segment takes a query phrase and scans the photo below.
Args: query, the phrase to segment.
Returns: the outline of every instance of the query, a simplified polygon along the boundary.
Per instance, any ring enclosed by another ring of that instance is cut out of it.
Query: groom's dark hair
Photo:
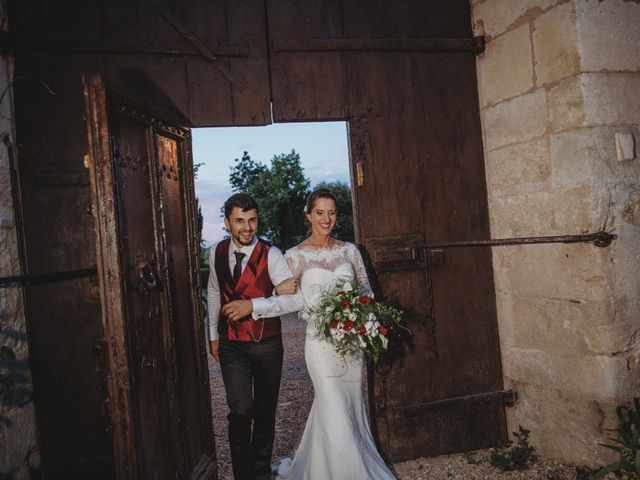
[[[259,213],[259,208],[258,204],[254,198],[249,195],[245,193],[238,193],[233,195],[227,199],[224,205],[224,213],[226,218],[229,219],[230,215],[234,208],[240,208],[244,212],[254,209]]]

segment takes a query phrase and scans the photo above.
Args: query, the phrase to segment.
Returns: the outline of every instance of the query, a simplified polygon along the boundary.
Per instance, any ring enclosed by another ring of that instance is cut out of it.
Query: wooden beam
[[[360,39],[348,38],[324,38],[320,39],[310,38],[277,38],[272,41],[273,52],[311,52],[334,51],[397,51],[420,52],[464,52],[481,53],[484,49],[484,36],[471,38],[364,38]]]
[[[13,53],[78,53],[82,54],[89,53],[149,55],[202,56],[201,52],[194,47],[187,47],[178,45],[174,42],[162,39],[146,40],[137,40],[118,38],[87,38],[33,37],[25,38],[13,37],[7,40],[9,44],[6,48]],[[214,57],[249,57],[249,45],[215,45],[208,48],[210,52]]]

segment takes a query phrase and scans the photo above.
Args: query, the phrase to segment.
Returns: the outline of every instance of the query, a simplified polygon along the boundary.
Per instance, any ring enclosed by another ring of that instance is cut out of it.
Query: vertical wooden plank
[[[275,122],[345,119],[346,110],[345,81],[343,63],[343,54],[339,52],[276,52],[271,44],[271,82],[274,116]],[[308,2],[269,0],[267,4],[267,16],[269,24],[269,37],[271,41],[290,38],[341,38],[343,33],[341,1],[327,0]]]
[[[121,269],[118,251],[120,245],[117,239],[119,234],[116,213],[117,205],[113,199],[115,188],[108,125],[106,91],[101,79],[98,75],[85,80],[84,92],[89,151],[88,159],[92,185],[92,209],[96,224],[96,256],[100,281],[101,311],[104,323],[110,373],[109,378],[109,412],[112,418],[113,446],[117,461],[115,467],[117,479],[136,478],[137,470],[137,458],[134,442],[129,364],[125,331],[125,309],[121,286]]]

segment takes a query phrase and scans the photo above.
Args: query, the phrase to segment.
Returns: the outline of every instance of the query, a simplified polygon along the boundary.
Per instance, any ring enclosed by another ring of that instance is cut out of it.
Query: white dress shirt
[[[252,320],[279,316],[283,314],[301,310],[303,306],[302,293],[291,295],[274,296],[267,298],[262,297],[251,299],[253,307]],[[210,270],[207,289],[208,309],[208,323],[209,341],[219,340],[219,335],[217,330],[220,311],[221,307],[219,282],[215,268],[215,256],[217,244],[210,249]],[[268,253],[268,270],[271,281],[274,286],[293,276],[289,267],[282,253],[277,247],[271,246]],[[246,267],[250,257],[258,241],[255,235],[251,244],[238,248],[232,238],[229,247],[228,257],[230,272],[235,268],[236,258],[233,252],[240,251],[245,254],[242,260],[242,272]]]

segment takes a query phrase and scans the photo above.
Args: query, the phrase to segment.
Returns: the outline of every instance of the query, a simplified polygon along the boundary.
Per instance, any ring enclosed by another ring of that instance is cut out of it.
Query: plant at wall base
[[[490,464],[504,471],[524,470],[529,468],[537,459],[534,453],[534,448],[529,443],[529,437],[530,431],[519,425],[519,432],[513,432],[514,437],[518,440],[517,445],[513,446],[513,442],[507,441],[505,445],[494,448],[491,453],[490,460]]]
[[[633,404],[632,408],[623,405],[616,408],[616,412],[619,420],[619,426],[617,430],[619,439],[609,439],[617,445],[601,444],[604,446],[620,453],[620,460],[607,465],[598,471],[594,476],[594,480],[607,479],[605,480],[624,479],[640,479],[640,398],[633,398]]]

